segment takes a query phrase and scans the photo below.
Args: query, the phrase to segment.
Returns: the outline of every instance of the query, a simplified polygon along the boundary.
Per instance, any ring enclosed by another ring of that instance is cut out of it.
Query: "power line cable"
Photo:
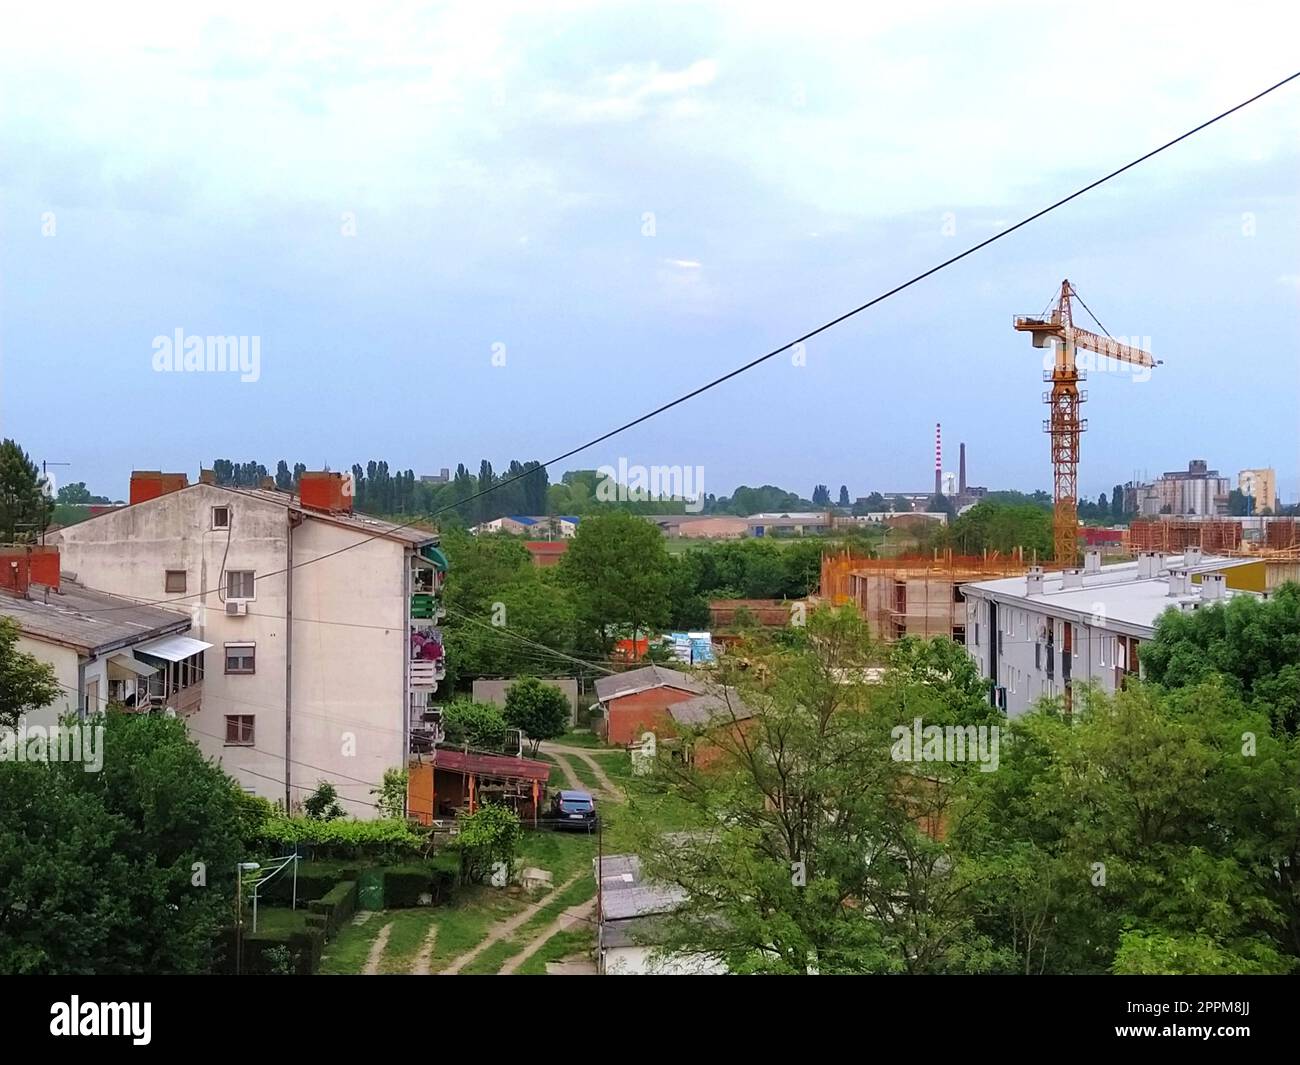
[[[1001,230],[852,309],[714,379],[623,424],[516,475],[508,477],[437,510],[433,514],[416,518],[314,558],[292,564],[297,569],[331,558],[401,529],[408,528],[525,479],[540,469],[546,469],[625,432],[702,394],[833,328],[1021,229],[1265,97],[1300,77],[1297,71],[1244,100]],[[207,593],[203,591],[174,599],[149,601],[141,605],[159,605],[186,600]],[[287,573],[287,568],[256,575],[255,581]]]

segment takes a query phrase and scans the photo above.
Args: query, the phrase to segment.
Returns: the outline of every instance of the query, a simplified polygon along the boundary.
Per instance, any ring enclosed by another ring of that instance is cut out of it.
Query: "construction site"
[[[853,605],[878,640],[893,641],[907,635],[923,637],[945,636],[964,643],[966,610],[960,587],[964,583],[1026,574],[1029,566],[1021,552],[1009,556],[991,552],[981,556],[957,556],[950,551],[936,552],[931,556],[876,558],[857,556],[848,549],[822,556],[821,599],[833,606]]]

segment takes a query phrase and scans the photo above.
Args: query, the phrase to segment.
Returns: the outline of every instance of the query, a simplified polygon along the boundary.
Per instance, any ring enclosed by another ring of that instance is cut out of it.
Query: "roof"
[[[436,769],[467,774],[477,774],[535,780],[544,783],[549,779],[551,767],[549,763],[517,757],[464,751],[456,748],[439,747],[435,750],[434,763]]]
[[[634,854],[604,855],[599,863],[602,909],[601,917],[605,920],[622,920],[668,913],[680,906],[689,896],[679,886],[643,881],[640,857]]]
[[[599,678],[596,682],[596,690],[599,701],[604,702],[658,687],[671,687],[698,694],[704,694],[705,689],[687,674],[656,664],[651,665]]]
[[[747,719],[753,717],[753,711],[741,701],[734,688],[727,688],[720,692],[711,692],[674,704],[668,708],[669,715],[679,724],[698,727]]]
[[[50,591],[47,598],[33,587],[32,598],[23,600],[0,593],[0,615],[12,618],[25,636],[74,648],[82,653],[93,655],[189,629],[191,621],[189,614],[136,603],[132,600],[85,588],[64,577],[59,592]]]
[[[208,487],[245,496],[281,506],[304,516],[361,532],[370,537],[383,538],[416,546],[439,542],[438,534],[428,529],[408,524],[398,524],[354,512],[324,511],[302,505],[297,496],[277,490],[240,488],[222,485],[200,485],[190,486],[179,491],[189,491],[199,487]]]
[[[524,525],[529,526],[537,524],[538,520],[532,517],[519,515],[508,515],[505,519]]]
[[[1182,604],[1204,602],[1197,590],[1185,595],[1169,596],[1169,569],[1185,568],[1192,574],[1215,572],[1239,564],[1241,560],[1219,556],[1203,556],[1199,563],[1183,567],[1183,555],[1170,555],[1165,558],[1162,571],[1154,577],[1139,578],[1137,560],[1104,566],[1098,572],[1081,574],[1082,588],[1063,589],[1063,572],[1044,573],[1042,593],[1028,594],[1026,576],[1003,578],[961,585],[963,593],[1014,604],[1062,618],[1075,618],[1087,624],[1099,616],[1104,618],[1104,627],[1134,635],[1152,635],[1158,618],[1168,609]],[[1226,590],[1226,597],[1247,593]]]

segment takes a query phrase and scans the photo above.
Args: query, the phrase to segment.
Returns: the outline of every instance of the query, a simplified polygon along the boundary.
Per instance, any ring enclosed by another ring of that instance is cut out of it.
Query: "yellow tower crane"
[[[1038,315],[1019,315],[1014,318],[1014,329],[1031,333],[1034,348],[1055,347],[1053,369],[1044,370],[1043,380],[1052,384],[1051,391],[1042,394],[1051,416],[1043,422],[1044,431],[1050,434],[1054,479],[1054,515],[1053,524],[1055,561],[1068,567],[1077,562],[1078,510],[1077,480],[1081,433],[1087,428],[1086,419],[1080,419],[1080,406],[1088,394],[1077,386],[1087,375],[1076,366],[1075,352],[1081,349],[1125,363],[1148,368],[1160,364],[1148,352],[1076,326],[1072,320],[1071,297],[1080,298],[1067,279],[1063,280],[1055,307]]]

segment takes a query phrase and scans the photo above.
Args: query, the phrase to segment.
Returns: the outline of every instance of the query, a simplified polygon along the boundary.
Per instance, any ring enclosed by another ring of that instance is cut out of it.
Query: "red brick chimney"
[[[129,504],[135,505],[188,487],[188,479],[185,473],[163,473],[159,471],[133,471],[131,475]]]
[[[299,495],[301,503],[304,507],[331,512],[352,512],[353,498],[351,476],[339,472],[325,471],[304,471],[299,480]]]

